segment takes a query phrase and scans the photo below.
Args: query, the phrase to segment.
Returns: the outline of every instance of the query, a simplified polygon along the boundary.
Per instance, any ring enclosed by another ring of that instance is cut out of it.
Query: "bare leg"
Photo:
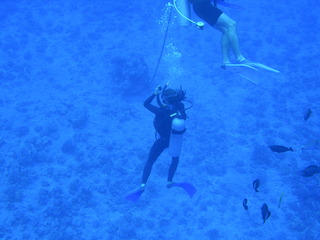
[[[226,35],[227,30],[225,29],[226,30],[222,31],[221,42],[221,50],[223,59],[223,63],[228,63],[232,62],[230,60],[230,47],[229,40],[227,34]]]
[[[215,26],[218,30],[222,32],[221,43],[223,59],[224,64],[225,63],[229,63],[230,61],[229,54],[229,50],[230,48],[233,52],[238,62],[245,60],[245,58],[242,54],[240,50],[238,38],[236,30],[236,22],[225,14],[223,13],[222,13],[217,22]]]

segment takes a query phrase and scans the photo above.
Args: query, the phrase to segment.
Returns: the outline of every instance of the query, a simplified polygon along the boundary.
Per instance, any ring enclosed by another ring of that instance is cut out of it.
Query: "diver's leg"
[[[151,173],[152,167],[156,160],[160,155],[163,151],[164,149],[168,147],[168,142],[164,139],[161,137],[155,141],[150,151],[149,156],[144,168],[141,184],[142,188],[145,185]]]
[[[179,157],[172,157],[172,159],[168,174],[168,184],[172,183],[173,179],[174,176],[178,166],[179,162]]]
[[[241,62],[245,60],[245,58],[241,52],[239,45],[238,34],[237,36],[236,26],[236,22],[224,13],[222,13],[218,19],[217,24],[216,22],[215,28],[216,28],[222,32],[222,38],[221,43],[222,41],[222,48],[225,50],[222,50],[222,54],[226,54],[224,52],[228,51],[228,50],[225,45],[227,40],[228,40],[228,44],[229,46],[232,50],[238,62]]]
[[[222,50],[223,63],[228,63],[232,62],[230,60],[230,47],[228,38],[227,34],[222,33],[221,40],[221,52]]]
[[[223,64],[231,63],[230,58],[230,46],[226,28],[222,26],[218,26],[220,27],[216,27],[217,29],[221,31],[222,35],[221,36],[221,46],[222,58]]]

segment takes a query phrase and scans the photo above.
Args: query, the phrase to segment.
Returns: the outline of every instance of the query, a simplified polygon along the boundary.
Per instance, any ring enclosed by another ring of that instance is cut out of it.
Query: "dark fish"
[[[249,201],[245,198],[243,201],[243,206],[245,210],[249,210],[248,209],[247,203]]]
[[[301,171],[301,175],[304,177],[310,177],[314,175],[315,174],[316,174],[320,173],[320,167],[315,165],[312,165],[305,168],[305,169]]]
[[[261,208],[262,217],[263,221],[264,224],[269,217],[270,217],[271,213],[268,208],[268,205],[265,203],[264,203]]]
[[[284,152],[291,151],[293,152],[294,151],[291,146],[290,148],[284,146],[278,145],[272,145],[268,147],[274,152],[282,153]]]
[[[253,187],[256,192],[259,192],[258,187],[259,189],[260,184],[260,180],[258,179],[257,179],[253,181]]]
[[[310,108],[305,112],[304,116],[304,120],[307,121],[310,117],[312,113],[312,110]]]

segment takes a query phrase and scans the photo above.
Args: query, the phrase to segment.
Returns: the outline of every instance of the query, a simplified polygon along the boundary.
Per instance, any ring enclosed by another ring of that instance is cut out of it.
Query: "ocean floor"
[[[320,91],[318,62],[320,58],[319,5],[316,0],[281,2],[274,0],[268,1],[230,0],[226,2],[241,5],[241,9],[221,6],[222,10],[236,20],[241,48],[248,59],[265,64],[280,71],[276,73],[263,70],[242,69],[240,73],[253,81],[248,80],[239,74],[221,69],[220,33],[206,24],[202,31],[194,26],[180,27],[177,12],[164,1],[116,1],[112,3],[100,0],[84,1],[43,1],[12,0],[2,2],[0,8],[0,152],[0,239],[7,240],[172,240],[254,240],[283,240],[320,239],[320,174],[303,178],[300,171],[311,165],[320,165]],[[154,166],[145,191],[137,203],[125,200],[125,195],[139,187],[143,168],[154,140],[153,115],[142,104],[158,84],[164,85],[167,81],[175,88],[183,87],[187,93],[187,106],[192,106],[187,112],[186,130],[179,166],[175,176],[175,182],[190,182],[198,189],[192,200],[182,188],[166,189],[166,180],[171,157],[167,151],[161,155]],[[281,153],[271,151],[270,145],[291,146],[293,150]],[[264,223],[261,212],[264,202],[268,205],[271,215]],[[254,189],[253,182],[256,178],[261,182],[257,193]],[[248,210],[243,209],[243,201],[246,197]],[[306,112],[311,109],[310,119],[305,120]],[[192,12],[192,20],[201,20]]]

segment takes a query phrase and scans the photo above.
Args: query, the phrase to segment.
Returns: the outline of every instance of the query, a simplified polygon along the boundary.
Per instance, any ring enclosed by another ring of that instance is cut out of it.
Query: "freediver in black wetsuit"
[[[185,108],[183,103],[181,101],[185,99],[185,93],[182,89],[176,90],[165,88],[161,93],[161,86],[158,86],[155,90],[155,92],[145,100],[144,105],[148,110],[155,114],[155,117],[153,122],[155,129],[159,136],[153,145],[150,151],[149,156],[144,168],[141,185],[140,189],[144,190],[147,181],[151,173],[152,167],[156,160],[165,149],[169,147],[170,137],[172,129],[172,122],[174,118],[186,120],[187,116],[185,112]],[[169,169],[168,176],[168,188],[172,183],[173,177],[176,171],[179,161],[179,156],[172,156],[172,161]],[[152,104],[153,99],[156,98],[158,103],[159,107]],[[182,134],[185,132],[185,128],[179,133],[177,134]],[[162,103],[160,99],[161,94]]]

